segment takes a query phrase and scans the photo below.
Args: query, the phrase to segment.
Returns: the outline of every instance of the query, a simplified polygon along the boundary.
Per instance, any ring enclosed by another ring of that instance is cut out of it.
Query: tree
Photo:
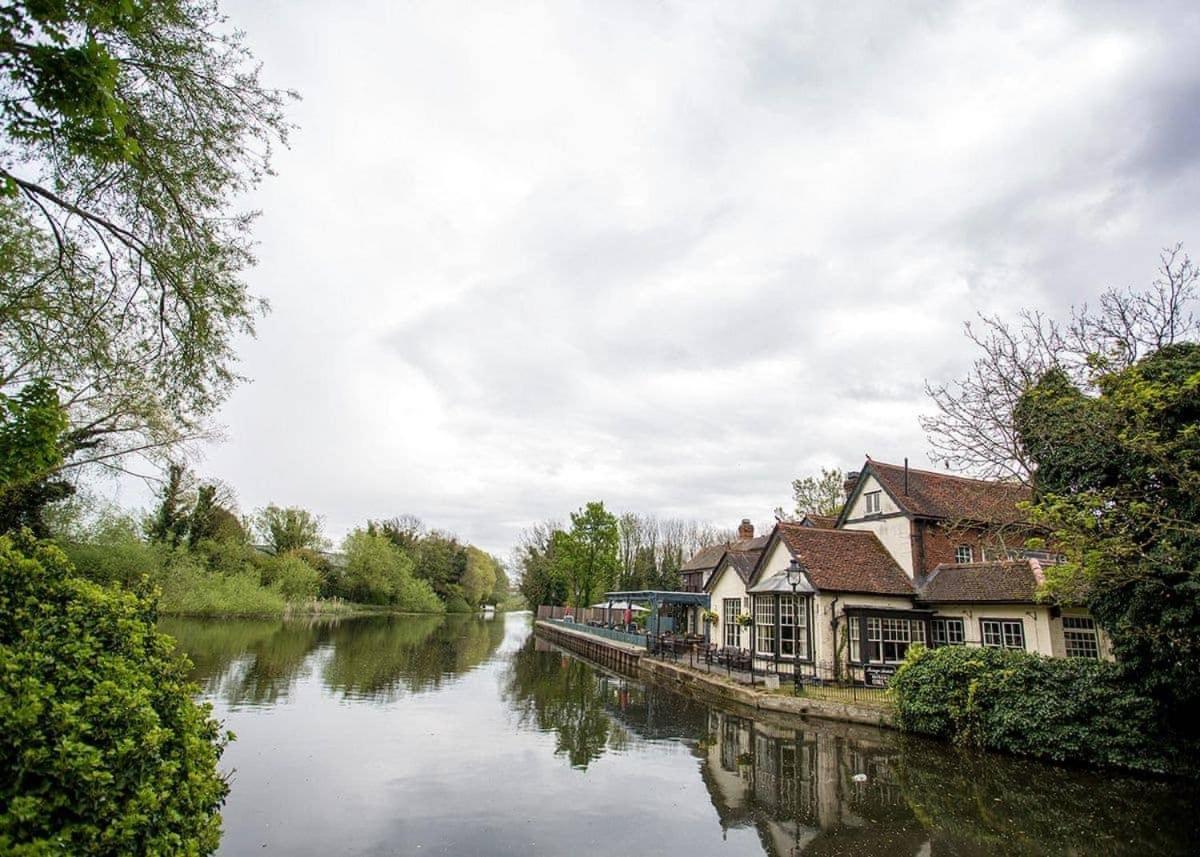
[[[1064,325],[1036,312],[1022,312],[1016,325],[994,317],[981,317],[977,326],[967,323],[966,334],[981,352],[964,378],[948,384],[926,384],[935,412],[920,419],[932,447],[931,457],[945,461],[951,469],[970,471],[980,476],[1029,480],[1034,467],[1014,427],[1013,413],[1023,394],[1056,369],[1083,391],[1094,394],[1096,371],[1116,371],[1131,366],[1141,357],[1171,344],[1197,338],[1200,323],[1191,310],[1200,282],[1200,272],[1177,245],[1161,254],[1158,277],[1147,290],[1111,289],[1103,294],[1095,311],[1085,306],[1073,310],[1070,321]]]
[[[157,610],[151,597],[82,580],[58,548],[23,537],[0,537],[0,852],[7,854],[212,854],[220,839],[220,809],[229,788],[216,766],[226,741],[208,706],[193,702],[199,689],[187,681],[188,663],[177,651],[175,641],[156,630]]]
[[[412,559],[380,534],[373,534],[363,530],[355,530],[342,542],[347,564],[341,578],[342,594],[348,599],[363,603],[391,605],[403,610],[418,612],[441,612],[443,606],[427,583],[414,577]]]
[[[571,598],[570,603],[577,607],[586,607],[615,580],[619,569],[619,531],[617,519],[606,511],[602,502],[590,502],[579,511],[571,514],[571,530],[557,532],[554,537],[555,561],[568,587]]]
[[[566,602],[567,588],[556,559],[555,536],[562,530],[557,522],[548,521],[532,525],[521,534],[520,543],[514,552],[513,566],[519,571],[518,588],[528,605],[535,610],[538,605],[561,605]]]
[[[381,521],[367,521],[367,532],[378,533],[389,539],[394,545],[410,553],[415,552],[417,545],[425,535],[426,530],[421,520],[415,516],[406,514]]]
[[[63,433],[67,426],[66,415],[59,403],[57,393],[47,381],[37,380],[27,385],[13,397],[0,393],[0,533],[29,526],[37,535],[46,535],[42,512],[47,504],[68,497],[74,490],[68,483],[51,478],[62,461]]]
[[[172,547],[179,545],[186,536],[189,524],[188,511],[191,480],[190,475],[182,464],[173,463],[168,466],[167,478],[160,491],[160,501],[147,526],[147,534],[152,541],[164,543]]]
[[[471,607],[477,607],[491,596],[496,584],[497,577],[496,564],[492,557],[485,552],[473,546],[467,546],[466,551],[466,567],[461,581],[462,595]]]
[[[452,535],[434,530],[428,533],[417,543],[414,555],[416,577],[427,582],[441,598],[447,599],[454,595],[462,596],[461,582],[467,570],[467,549]]]
[[[1129,367],[1106,368],[1093,378],[1096,396],[1078,387],[1064,370],[1053,369],[1020,398],[1014,414],[1014,428],[1024,456],[1034,469],[1034,519],[1050,529],[1055,547],[1068,561],[1046,569],[1050,592],[1062,600],[1084,604],[1112,638],[1115,653],[1128,681],[1162,704],[1164,729],[1194,754],[1200,749],[1200,682],[1193,668],[1200,651],[1200,351],[1196,343],[1177,343],[1161,347]]]
[[[322,550],[329,544],[321,532],[322,518],[304,509],[297,507],[281,507],[271,504],[256,513],[254,523],[257,534],[270,548],[272,552],[277,555],[298,550]]]
[[[205,541],[232,541],[243,545],[246,540],[246,532],[237,516],[231,509],[230,493],[222,490],[217,484],[202,484],[197,490],[196,501],[188,517],[188,545],[193,548]]]
[[[792,488],[796,514],[802,517],[808,514],[827,516],[837,516],[841,511],[844,498],[843,494],[845,478],[841,470],[837,468],[827,469],[822,467],[819,476],[810,476],[792,481]]]
[[[242,274],[253,261],[250,228],[255,215],[231,207],[268,174],[273,147],[288,135],[282,106],[290,94],[265,87],[239,32],[229,27],[211,0],[74,0],[66,2],[17,0],[0,8],[0,390],[13,391],[42,378],[62,391],[71,426],[63,468],[89,464],[121,469],[130,455],[157,453],[204,433],[204,421],[238,380],[233,347],[236,336],[250,333],[265,304],[249,295]]]

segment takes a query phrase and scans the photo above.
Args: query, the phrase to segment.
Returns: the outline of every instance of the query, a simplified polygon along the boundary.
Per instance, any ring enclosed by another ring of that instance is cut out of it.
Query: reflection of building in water
[[[776,726],[712,710],[709,716],[708,741],[703,750],[702,773],[724,828],[754,826],[768,854],[779,855],[835,853],[852,846],[855,854],[929,854],[931,845],[905,800],[895,773],[896,753],[884,744],[827,730],[800,731]]]

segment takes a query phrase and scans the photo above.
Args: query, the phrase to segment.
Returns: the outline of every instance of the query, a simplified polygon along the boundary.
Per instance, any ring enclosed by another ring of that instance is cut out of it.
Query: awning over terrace
[[[710,597],[707,593],[695,592],[650,590],[640,591],[615,591],[606,593],[604,597],[610,601],[645,602],[654,605],[675,604],[708,608],[710,604]]]

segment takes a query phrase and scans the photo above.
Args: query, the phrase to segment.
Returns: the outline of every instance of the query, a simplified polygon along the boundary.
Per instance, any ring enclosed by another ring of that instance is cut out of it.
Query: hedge
[[[959,744],[1048,760],[1161,772],[1172,770],[1172,758],[1158,736],[1155,701],[1138,694],[1114,663],[1085,659],[1052,658],[1018,651],[950,646],[933,649],[914,647],[891,681],[897,697],[897,725],[905,731],[952,739]]]

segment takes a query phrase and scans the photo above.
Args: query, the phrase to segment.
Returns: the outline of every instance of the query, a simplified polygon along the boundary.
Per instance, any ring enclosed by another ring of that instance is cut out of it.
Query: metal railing
[[[569,622],[559,619],[543,619],[551,624],[575,631],[586,633],[612,640],[641,647],[648,648],[648,640],[647,635],[639,633],[633,633],[612,628]]]

